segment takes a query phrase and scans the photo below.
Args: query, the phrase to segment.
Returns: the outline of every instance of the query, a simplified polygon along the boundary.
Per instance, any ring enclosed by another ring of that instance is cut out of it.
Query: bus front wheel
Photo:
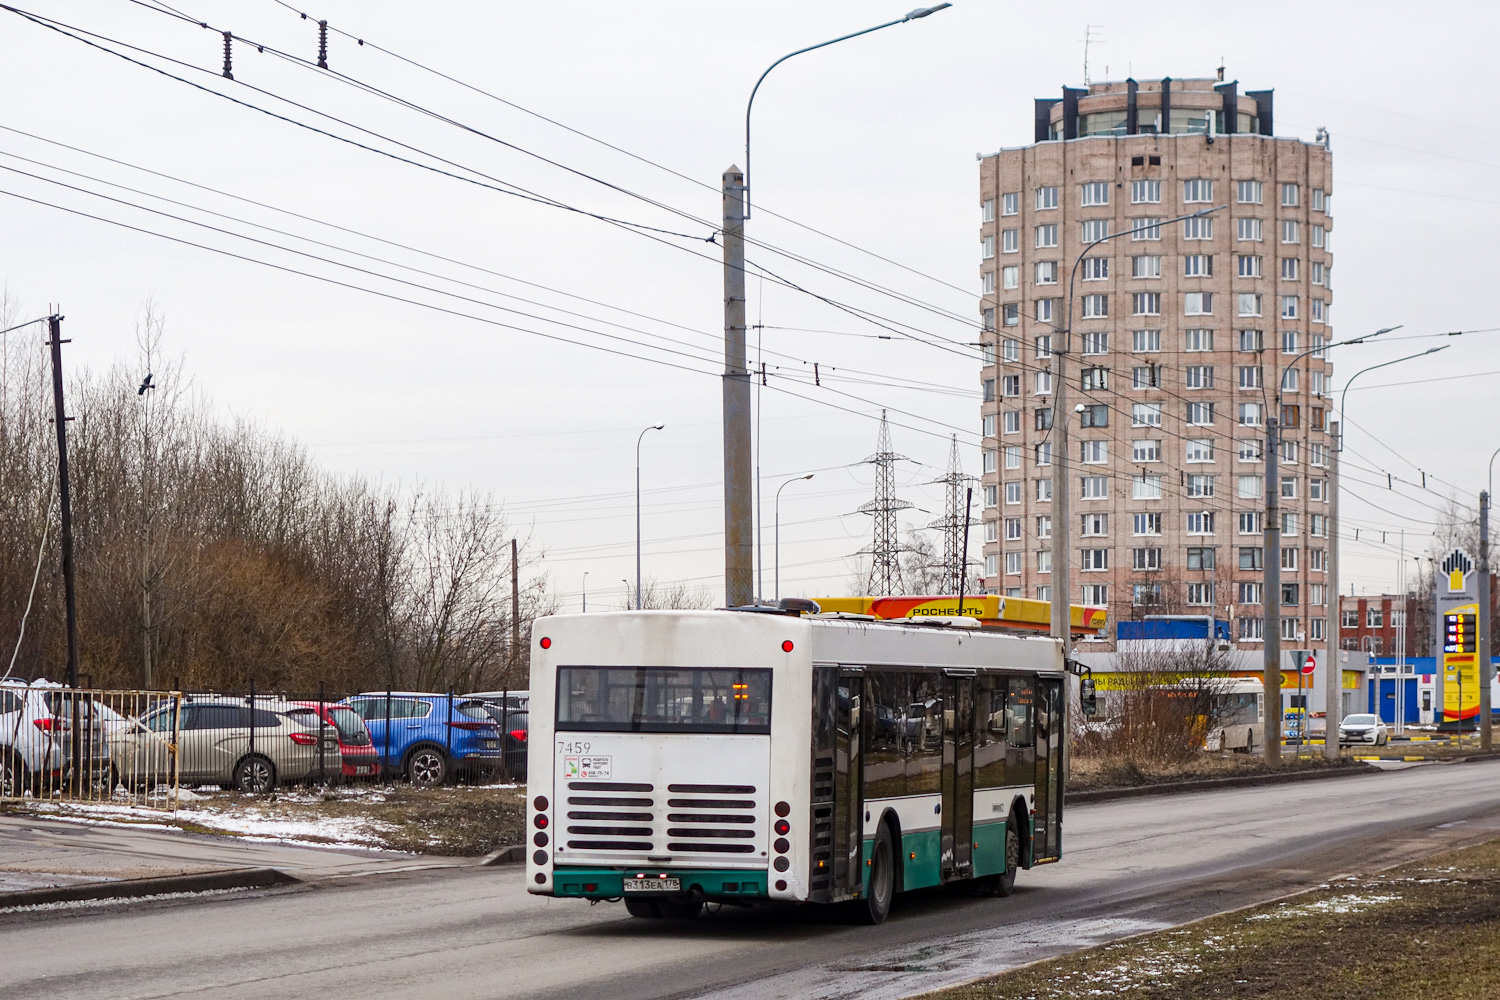
[[[873,845],[870,866],[869,887],[865,898],[854,904],[859,922],[875,925],[885,922],[889,914],[895,887],[895,854],[889,826],[882,824]]]

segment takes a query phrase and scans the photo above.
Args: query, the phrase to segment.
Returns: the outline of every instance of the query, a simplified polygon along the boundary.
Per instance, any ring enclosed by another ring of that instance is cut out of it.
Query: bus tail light
[[[794,643],[790,640],[786,640],[782,643],[782,647],[783,652],[789,653],[793,651],[794,647]]]
[[[535,827],[540,830],[546,828],[549,822],[547,816],[539,813],[534,818],[533,822]]]
[[[525,742],[528,734],[528,730],[522,729],[509,730],[509,733],[512,739],[518,742]]]
[[[789,821],[782,819],[776,822],[773,828],[776,834],[783,836],[789,833],[790,827]]]
[[[780,817],[784,817],[788,816],[791,810],[790,804],[785,801],[780,801],[775,804],[774,809],[776,816]]]

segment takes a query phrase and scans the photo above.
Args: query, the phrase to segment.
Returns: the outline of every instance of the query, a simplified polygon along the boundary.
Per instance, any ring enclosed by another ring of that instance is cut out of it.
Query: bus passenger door
[[[948,675],[945,679],[943,761],[941,804],[942,817],[940,841],[942,877],[946,881],[972,877],[974,722],[974,676]]]
[[[1035,806],[1032,852],[1034,863],[1057,861],[1061,855],[1061,833],[1063,802],[1062,749],[1063,707],[1063,679],[1041,677],[1037,680]]]
[[[862,670],[836,667],[814,668],[813,700],[812,795],[813,846],[809,890],[813,901],[830,901],[846,898],[862,890],[864,874],[862,859],[862,778],[863,770],[861,734],[864,679]]]

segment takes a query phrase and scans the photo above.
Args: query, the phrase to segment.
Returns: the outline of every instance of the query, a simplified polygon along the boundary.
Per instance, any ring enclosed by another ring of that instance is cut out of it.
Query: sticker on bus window
[[[611,776],[611,756],[565,756],[563,760],[565,777],[571,779],[595,779],[608,780]]]

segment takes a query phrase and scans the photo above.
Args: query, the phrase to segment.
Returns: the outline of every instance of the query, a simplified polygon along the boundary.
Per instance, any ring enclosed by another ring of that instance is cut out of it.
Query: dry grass
[[[1033,965],[995,978],[926,995],[926,1000],[1069,1000],[1079,997],[1155,1000],[1202,998],[1229,1000],[1355,1000],[1392,997],[1441,997],[1445,1000],[1491,1000],[1500,995],[1500,841],[1493,841],[1374,876],[1345,878],[1291,899]]]
[[[1143,786],[1176,782],[1272,773],[1260,755],[1200,752],[1186,759],[1155,760],[1113,756],[1075,754],[1071,758],[1067,785],[1068,791],[1078,791]],[[1309,747],[1309,756],[1284,758],[1280,771],[1320,770],[1331,767],[1363,767],[1346,755],[1337,761],[1327,761],[1321,755],[1322,747]]]

